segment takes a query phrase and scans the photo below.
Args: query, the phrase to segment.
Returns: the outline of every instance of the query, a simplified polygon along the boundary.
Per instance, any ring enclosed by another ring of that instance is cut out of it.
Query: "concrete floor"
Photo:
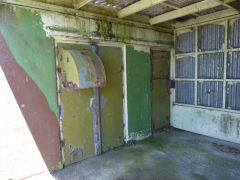
[[[52,178],[58,180],[139,180],[186,180],[190,179],[197,180],[240,180],[240,144],[235,144],[186,132],[172,130],[159,133],[143,141],[124,147],[113,150],[98,157],[91,158],[67,167],[63,170],[57,172],[52,175]]]

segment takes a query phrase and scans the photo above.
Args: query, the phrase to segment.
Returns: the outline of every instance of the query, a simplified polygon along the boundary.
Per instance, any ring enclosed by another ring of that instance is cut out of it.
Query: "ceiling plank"
[[[223,3],[219,0],[205,0],[188,6],[187,6],[180,9],[169,12],[152,18],[150,20],[150,24],[152,25],[156,24],[170,20],[185,16],[191,14],[198,12],[215,7],[220,5]]]
[[[181,9],[181,7],[177,5],[174,5],[168,2],[166,2],[162,3],[162,4],[173,9],[178,10],[176,9]],[[199,14],[195,13],[192,15],[197,16],[201,16]]]
[[[158,4],[167,1],[165,0],[141,0],[131,5],[126,7],[127,8],[124,8],[118,12],[118,16],[119,18],[123,18],[130,15],[143,10],[151,7]]]
[[[224,10],[216,12],[201,16],[196,18],[190,19],[184,22],[181,22],[173,24],[173,25],[175,28],[176,29],[190,27],[194,25],[198,25],[206,22],[210,22],[216,20],[216,19],[220,19],[231,16],[238,15],[238,13],[237,12],[232,10],[233,9],[228,9]]]
[[[73,5],[74,9],[79,9],[88,3],[92,1],[90,0],[73,0]]]
[[[240,12],[239,6],[237,9],[237,6],[233,5],[226,4],[229,3],[231,4],[236,2],[236,0],[230,0],[232,1],[227,0],[229,1],[224,0],[226,1],[222,2],[223,5],[228,8],[234,10],[238,12]]]

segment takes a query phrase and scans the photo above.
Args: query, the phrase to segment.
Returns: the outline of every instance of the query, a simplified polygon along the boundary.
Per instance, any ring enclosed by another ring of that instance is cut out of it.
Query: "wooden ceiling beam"
[[[171,20],[181,17],[191,14],[195,13],[208,9],[221,5],[222,5],[222,1],[218,0],[205,0],[200,2],[199,2],[182,8],[177,10],[172,11],[158,16],[154,17],[150,19],[150,24],[152,25]]]
[[[123,18],[136,13],[148,8],[149,8],[160,3],[162,3],[166,1],[167,0],[141,0],[131,5],[126,7],[126,8],[121,9],[118,13],[118,17],[121,18]]]
[[[74,9],[79,9],[90,2],[92,1],[90,0],[73,0],[72,3],[73,1],[73,5]]]

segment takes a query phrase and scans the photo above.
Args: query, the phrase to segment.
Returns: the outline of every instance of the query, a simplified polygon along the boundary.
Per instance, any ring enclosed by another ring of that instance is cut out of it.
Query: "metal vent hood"
[[[65,49],[63,48],[60,53],[60,60],[62,72],[63,83],[63,87],[67,88],[80,89],[103,87],[106,85],[106,79],[105,70],[102,62],[99,56],[95,53],[90,50],[86,49],[82,50],[74,49]]]

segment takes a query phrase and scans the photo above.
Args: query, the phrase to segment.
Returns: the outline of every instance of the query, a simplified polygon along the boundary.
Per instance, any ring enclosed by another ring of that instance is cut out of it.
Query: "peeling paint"
[[[71,64],[71,60],[69,57],[69,62],[67,62],[67,58],[65,58],[66,61],[63,60],[63,57],[61,57],[61,50],[65,47],[73,47],[81,49],[88,47],[79,45],[58,44],[59,53],[57,54],[58,66],[61,70],[62,74],[60,77],[58,72],[60,89],[60,104],[64,104],[64,116],[62,120],[62,124],[63,136],[65,140],[64,153],[64,160],[65,160],[64,164],[66,165],[94,156],[94,145],[93,128],[93,124],[91,107],[92,105],[90,99],[93,98],[93,89],[67,89],[61,86],[65,81],[65,74],[63,66],[63,63]],[[83,152],[83,148],[84,146],[84,154]],[[78,76],[77,79],[78,82]]]
[[[105,98],[102,94],[101,96],[101,101],[100,99],[101,105],[101,110],[105,109],[104,108],[104,104],[107,102],[107,98]]]
[[[135,51],[144,52],[150,54],[150,48],[146,46],[140,46],[134,45],[136,46],[133,46]]]
[[[126,56],[127,86],[127,90],[128,112],[128,128],[129,140],[142,139],[140,138],[148,137],[151,132],[151,93],[150,88],[151,72],[150,54],[142,51],[135,51],[133,46],[126,46]]]
[[[106,85],[106,79],[105,70],[101,60],[97,55],[90,50],[64,48],[60,50],[60,52],[62,68],[59,68],[63,71],[64,77],[63,86],[66,88],[82,89],[98,87],[102,87]]]
[[[148,132],[148,131],[141,131],[137,132],[131,132],[129,135],[129,139],[128,137],[129,141],[134,140],[135,140],[139,141],[147,138],[151,136],[153,134]]]
[[[74,158],[78,156],[83,156],[85,149],[84,151],[84,146],[83,145],[81,146],[77,146],[71,147],[71,156]]]
[[[44,28],[44,29],[48,36],[56,36],[60,35],[69,36],[76,36],[84,38],[88,38],[108,40],[129,43],[132,41],[136,41],[149,42],[159,43],[163,45],[172,46],[173,44],[173,35],[169,33],[165,33],[159,32],[153,30],[145,29],[127,25],[114,23],[100,20],[95,20],[86,18],[78,17],[51,12],[39,12],[41,16]]]
[[[64,105],[62,101],[61,103],[61,112],[60,110],[61,114],[60,115],[60,119],[63,119],[64,117]]]

